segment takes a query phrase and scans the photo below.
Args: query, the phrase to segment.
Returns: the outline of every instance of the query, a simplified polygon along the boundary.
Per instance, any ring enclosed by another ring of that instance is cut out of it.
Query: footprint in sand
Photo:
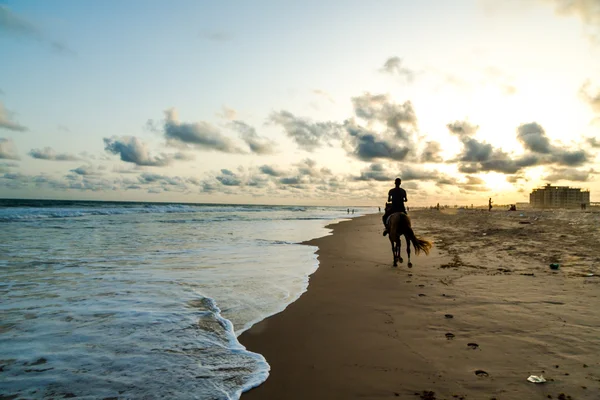
[[[423,297],[427,295],[425,294],[421,293],[417,295],[420,297]]]
[[[486,371],[480,370],[476,370],[475,373],[477,376],[484,377],[488,377],[489,375]]]
[[[453,315],[451,314],[445,314],[445,318],[452,319],[453,317]]]
[[[422,288],[426,286],[424,284],[420,284],[419,283],[418,287]]]
[[[448,340],[451,340],[456,336],[452,333],[446,333],[445,335]]]
[[[476,349],[480,346],[479,345],[475,343],[468,343],[467,346],[470,347],[470,348],[475,350]]]

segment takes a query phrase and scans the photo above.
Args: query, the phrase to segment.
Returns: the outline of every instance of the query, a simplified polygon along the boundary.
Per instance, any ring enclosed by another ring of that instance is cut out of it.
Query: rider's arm
[[[391,202],[392,200],[392,191],[391,189],[388,193],[388,202]]]

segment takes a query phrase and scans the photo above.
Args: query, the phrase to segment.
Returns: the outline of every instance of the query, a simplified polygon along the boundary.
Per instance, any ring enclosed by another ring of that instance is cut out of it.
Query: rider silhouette
[[[401,180],[400,178],[395,178],[395,188],[391,189],[388,193],[388,202],[391,202],[391,208],[387,209],[382,218],[385,229],[382,236],[386,236],[388,233],[388,228],[386,224],[386,221],[389,216],[390,215],[397,212],[402,212],[407,214],[404,204],[404,202],[407,202],[407,196],[406,191],[402,188],[400,188]]]

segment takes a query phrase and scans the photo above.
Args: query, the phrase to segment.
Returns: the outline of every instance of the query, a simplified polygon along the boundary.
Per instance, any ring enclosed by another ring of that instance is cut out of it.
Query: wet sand
[[[600,277],[586,275],[600,272],[600,253],[599,214],[575,212],[512,212],[450,209],[441,211],[431,210],[410,212],[416,235],[435,241],[431,255],[412,256],[413,268],[407,269],[404,242],[402,252],[405,262],[393,269],[389,239],[381,236],[381,215],[371,215],[333,225],[333,235],[307,242],[319,247],[320,268],[311,276],[308,291],[284,311],[261,322],[240,336],[240,341],[250,350],[263,354],[271,366],[270,376],[264,384],[244,394],[242,399],[348,399],[352,398],[451,399],[600,399]],[[543,375],[548,381],[542,385],[527,382],[528,375]],[[547,266],[559,262],[560,268],[554,272]]]

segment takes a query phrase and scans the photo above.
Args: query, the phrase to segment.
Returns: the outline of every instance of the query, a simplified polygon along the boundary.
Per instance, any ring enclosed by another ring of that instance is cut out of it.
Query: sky
[[[485,205],[491,196],[497,205],[528,201],[531,190],[547,183],[590,189],[592,201],[600,201],[600,0],[490,0],[270,1],[40,0],[0,1],[0,198],[27,198],[220,203],[382,206],[397,176],[408,193],[408,205]]]

